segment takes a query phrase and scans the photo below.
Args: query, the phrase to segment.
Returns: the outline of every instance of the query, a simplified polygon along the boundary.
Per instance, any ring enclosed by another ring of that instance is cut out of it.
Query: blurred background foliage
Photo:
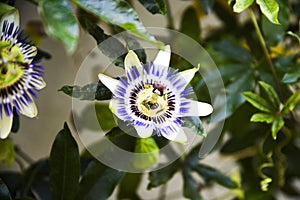
[[[185,0],[189,5],[182,15],[178,30],[201,44],[210,55],[218,67],[225,85],[225,92],[227,97],[226,108],[226,119],[222,136],[214,150],[222,155],[230,156],[237,164],[239,171],[229,176],[211,166],[201,163],[197,155],[200,143],[188,153],[166,167],[146,174],[148,178],[148,189],[163,187],[177,173],[182,173],[183,185],[182,196],[191,199],[202,199],[202,192],[217,184],[229,189],[228,194],[217,199],[278,199],[279,193],[294,199],[300,199],[300,158],[300,147],[299,143],[300,131],[300,111],[299,107],[300,97],[300,39],[299,34],[300,2],[295,0]],[[0,199],[71,199],[107,199],[116,189],[117,199],[145,199],[139,195],[139,189],[143,174],[133,174],[112,169],[96,160],[86,151],[79,152],[77,143],[73,137],[66,123],[53,142],[50,157],[34,162],[10,139],[0,141],[0,161],[9,167],[14,161],[20,164],[20,172],[5,170],[0,171]],[[28,24],[26,31],[36,45],[45,34],[62,42],[67,52],[71,54],[79,47],[80,30],[84,30],[92,36],[98,44],[113,35],[125,30],[159,48],[163,48],[164,44],[153,37],[142,24],[130,0],[28,0],[38,7],[44,29],[40,29],[39,24]],[[117,127],[107,107],[102,104],[95,104],[99,123],[104,125],[107,138],[125,150],[133,152],[152,152],[148,160],[133,160],[138,168],[150,168],[157,160],[157,151],[168,142],[162,138],[154,137],[143,141],[130,137]],[[100,101],[110,99],[112,94],[102,83],[91,83],[83,86],[63,86],[59,91],[83,101]],[[181,0],[138,0],[152,15],[164,15],[168,20],[168,28],[175,29],[169,5]],[[126,46],[115,38],[114,46],[99,45],[100,50],[112,60],[116,66],[123,67],[123,57],[117,59],[113,50],[125,49],[139,45],[133,38],[126,38]],[[193,90],[203,99],[210,100],[203,78],[197,75],[192,82]],[[190,64],[176,56],[172,55],[171,65],[181,70],[191,68]],[[201,26],[201,21],[212,14],[221,25],[210,29]],[[201,135],[206,135],[199,120],[191,119],[185,125],[192,128]],[[51,58],[46,49],[39,50],[38,59]],[[143,62],[147,61],[145,51],[141,48],[137,53]],[[13,130],[17,132],[19,124],[16,115]],[[1,2],[14,6],[14,0],[2,0]],[[21,155],[22,160],[15,160],[15,154]],[[169,199],[163,193],[160,199]],[[30,165],[24,168],[24,162]],[[105,29],[98,24],[105,24]]]

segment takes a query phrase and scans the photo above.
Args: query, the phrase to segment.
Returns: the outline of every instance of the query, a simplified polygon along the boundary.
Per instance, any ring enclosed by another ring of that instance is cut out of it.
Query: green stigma
[[[0,89],[8,87],[16,83],[24,74],[23,65],[25,62],[24,56],[21,51],[21,50],[17,45],[13,45],[10,41],[0,41],[0,55],[1,59],[0,64]]]

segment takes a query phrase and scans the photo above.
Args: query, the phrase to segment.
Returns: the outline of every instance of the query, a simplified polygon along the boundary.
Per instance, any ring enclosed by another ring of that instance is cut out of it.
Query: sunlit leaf
[[[106,100],[111,99],[112,94],[110,90],[100,82],[96,83],[92,83],[81,87],[79,86],[64,86],[60,89],[59,90],[72,97],[77,98],[81,100]]]
[[[233,8],[234,12],[238,12],[238,13],[243,11],[249,7],[254,1],[255,0],[236,0],[234,5]]]
[[[137,193],[137,191],[141,182],[143,173],[126,173],[119,186],[118,197],[118,199],[133,199],[137,200],[141,199]]]
[[[3,200],[12,200],[9,190],[5,183],[3,182],[1,178],[0,179],[0,199]]]
[[[98,161],[94,160],[89,165],[85,171],[81,179],[79,191],[77,195],[77,200],[87,199],[92,200],[103,200],[108,198],[112,193],[123,177],[125,173],[124,172],[113,169],[103,164]]]
[[[167,11],[166,5],[164,1],[165,0],[139,0],[139,1],[147,10],[153,14],[160,14],[165,15]]]
[[[6,140],[0,140],[0,162],[3,163],[8,166],[11,166],[14,161],[15,157],[14,145],[12,141],[8,139],[4,139]]]
[[[300,44],[300,36],[290,31],[289,31],[286,33],[296,38]]]
[[[120,27],[124,29],[129,31],[140,38],[153,44],[162,49],[165,45],[163,43],[158,41],[152,36],[149,33],[142,24],[139,19],[137,14],[134,10],[126,1],[122,0],[97,0],[93,1],[85,0],[72,0],[75,4],[88,12],[92,13],[100,19],[106,22]]]
[[[264,122],[268,123],[268,124],[273,122],[275,119],[274,115],[265,113],[257,113],[253,115],[250,120],[252,122]]]
[[[275,24],[279,24],[278,17],[279,10],[279,6],[276,0],[256,0],[256,2],[260,7],[260,9],[265,16],[273,23]]]
[[[272,104],[274,108],[274,109],[278,109],[279,110],[280,101],[278,96],[276,92],[272,86],[262,81],[259,81],[260,86],[263,88],[266,93],[268,97],[268,99]]]
[[[54,0],[50,1],[46,0],[40,0],[39,3],[39,10],[45,24],[46,32],[52,37],[61,41],[64,45],[68,53],[72,53],[75,51],[79,37],[79,28],[76,20],[73,13],[72,9],[67,0]]]
[[[274,110],[272,106],[272,105],[269,104],[265,99],[254,93],[250,92],[243,92],[243,94],[242,94],[246,100],[250,103],[255,107],[260,110],[265,112],[270,113],[277,110]]]
[[[107,131],[117,126],[116,122],[115,121],[112,113],[107,104],[102,104],[96,103],[95,105],[95,109],[97,118],[102,130],[105,131]],[[92,113],[94,114],[93,111]]]
[[[284,104],[282,112],[286,114],[290,111],[292,111],[295,107],[296,105],[300,103],[300,90],[296,92],[288,98],[288,99]]]
[[[282,117],[281,116],[277,116],[273,122],[272,127],[272,136],[274,140],[277,138],[277,134],[281,129],[284,125],[284,121]]]
[[[49,180],[52,193],[52,199],[58,199],[73,200],[76,196],[78,188],[80,171],[80,167],[79,150],[77,144],[72,135],[66,123],[65,123],[63,128],[58,134],[52,146],[51,152],[49,160],[50,167],[50,171]]]
[[[175,161],[163,168],[153,171],[150,172],[148,177],[149,181],[147,188],[147,189],[151,189],[152,188],[157,187],[168,182],[173,176],[180,168],[181,166],[181,162],[178,160]]]
[[[238,185],[229,178],[231,177],[226,176],[216,169],[206,165],[202,164],[199,164],[195,166],[194,165],[193,169],[207,181],[214,181],[223,186],[229,188],[236,188],[237,186]]]
[[[159,156],[159,149],[155,141],[152,137],[147,137],[149,138],[139,138],[136,140],[135,149],[135,154],[133,155],[133,159],[132,163],[135,168],[140,169],[146,169],[150,168],[155,164],[158,162]]]

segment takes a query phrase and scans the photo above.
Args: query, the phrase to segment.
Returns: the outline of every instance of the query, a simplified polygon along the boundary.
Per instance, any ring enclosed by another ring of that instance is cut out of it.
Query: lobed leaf
[[[80,172],[80,163],[79,152],[77,144],[72,135],[69,129],[67,124],[65,123],[63,128],[57,135],[52,147],[49,160],[50,168],[50,173],[49,178],[50,186],[52,193],[52,199],[74,200],[76,196],[78,189],[79,178]]]
[[[236,12],[240,13],[241,12],[248,8],[254,1],[255,0],[236,0],[234,5],[233,7],[233,11]]]
[[[256,3],[259,5],[260,9],[265,16],[273,23],[275,24],[279,24],[278,17],[279,10],[279,6],[276,0],[256,0]]]
[[[184,182],[183,189],[183,193],[184,197],[194,200],[199,200],[203,199],[200,194],[199,186],[198,185],[194,178],[192,176],[190,168],[186,167],[184,167],[182,171],[183,178]]]
[[[285,114],[288,114],[288,112],[293,110],[294,109],[296,105],[300,103],[300,90],[299,90],[296,92],[288,98],[288,99],[284,104],[282,112]]]
[[[64,45],[68,53],[73,53],[75,50],[78,42],[79,36],[79,28],[76,20],[72,11],[72,9],[67,0],[54,0],[50,1],[46,0],[41,0],[38,5],[39,11],[43,19],[47,33],[52,37],[62,42]]]
[[[256,108],[260,110],[268,113],[272,113],[274,110],[272,106],[264,99],[258,95],[252,92],[243,92],[242,94],[246,100],[250,103]]]
[[[165,3],[164,0],[139,0],[139,1],[150,13],[155,14],[160,14],[165,15],[167,11],[167,8]]]
[[[274,108],[274,109],[278,109],[279,111],[280,102],[279,98],[276,92],[272,86],[262,81],[259,81],[259,85],[263,88],[267,95]]]
[[[187,117],[183,117],[181,118],[184,123],[183,126],[186,127],[187,127],[193,130],[193,132],[194,132],[199,135],[202,136],[206,137],[207,135],[199,117],[194,116],[191,116]]]
[[[149,33],[142,24],[139,19],[137,14],[131,6],[124,0],[97,0],[93,1],[85,0],[72,0],[74,3],[84,10],[95,15],[100,19],[106,22],[120,27],[130,32],[144,40],[149,42],[161,49],[165,46],[163,43],[158,41],[151,35]]]

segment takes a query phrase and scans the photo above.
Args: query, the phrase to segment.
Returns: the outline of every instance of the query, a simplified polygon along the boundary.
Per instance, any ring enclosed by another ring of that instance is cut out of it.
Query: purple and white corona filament
[[[100,81],[112,91],[113,97],[110,103],[110,108],[115,115],[120,119],[135,127],[138,135],[143,138],[152,136],[153,130],[158,134],[170,140],[185,143],[187,138],[181,127],[183,123],[180,117],[191,116],[205,116],[210,114],[213,110],[210,104],[199,102],[187,98],[193,91],[188,85],[198,70],[198,68],[191,69],[180,72],[169,69],[170,54],[170,46],[166,46],[164,51],[159,52],[156,58],[152,63],[142,64],[135,53],[130,50],[125,58],[125,63],[126,78],[121,77],[117,80],[103,74],[99,74]]]
[[[43,79],[43,67],[38,65],[33,60],[38,50],[31,44],[23,38],[23,34],[19,31],[19,27],[13,23],[9,23],[5,20],[1,28],[0,49],[0,121],[0,138],[3,139],[7,137],[11,130],[13,119],[13,110],[15,109],[18,114],[22,114],[31,118],[37,116],[37,109],[32,98],[37,96],[35,91],[40,90],[45,87],[45,83]]]

